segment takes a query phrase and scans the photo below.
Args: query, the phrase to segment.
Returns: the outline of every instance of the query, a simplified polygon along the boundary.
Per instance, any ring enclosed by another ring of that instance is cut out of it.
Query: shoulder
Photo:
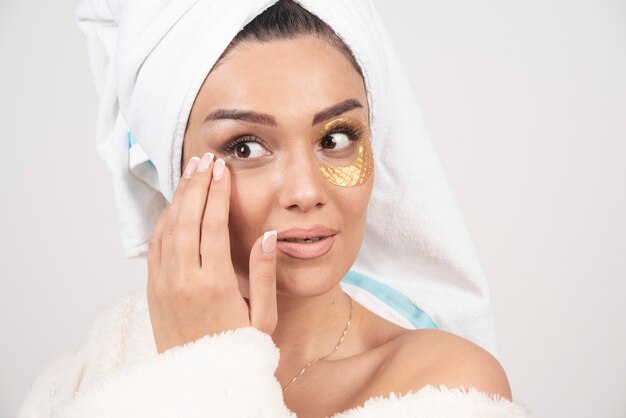
[[[404,377],[398,382],[404,387],[400,389],[417,391],[429,385],[469,389],[474,388],[484,393],[501,397],[511,400],[512,398],[510,386],[505,371],[497,359],[486,350],[468,340],[448,332],[440,330],[413,330],[402,334],[395,339],[392,353],[387,361],[389,368]]]

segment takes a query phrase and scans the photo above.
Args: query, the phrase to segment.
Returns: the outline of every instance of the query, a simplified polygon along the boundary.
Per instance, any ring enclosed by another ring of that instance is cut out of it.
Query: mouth
[[[294,227],[279,231],[277,235],[277,241],[309,243],[325,239],[330,236],[336,235],[338,231],[334,229],[320,225],[313,225],[306,227]]]
[[[327,236],[323,236],[325,237],[318,237],[301,239],[291,238],[286,238],[280,241],[289,242],[306,243],[310,243],[317,242],[323,239],[327,238]]]
[[[300,259],[308,259],[320,257],[330,251],[334,243],[336,235],[338,231],[318,225],[308,228],[293,228],[280,232],[277,237],[277,249],[289,256]]]
[[[320,237],[312,239],[297,240],[293,241],[284,239],[286,240],[277,241],[277,249],[291,257],[301,259],[310,259],[320,257],[329,252],[333,245],[335,240],[335,235],[330,235],[332,236]]]

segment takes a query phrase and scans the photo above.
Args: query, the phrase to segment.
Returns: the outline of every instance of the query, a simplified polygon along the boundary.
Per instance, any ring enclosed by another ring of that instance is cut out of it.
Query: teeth
[[[305,243],[311,243],[316,242],[324,238],[325,237],[315,237],[317,238],[298,239],[291,238],[287,238],[284,240],[288,242]]]

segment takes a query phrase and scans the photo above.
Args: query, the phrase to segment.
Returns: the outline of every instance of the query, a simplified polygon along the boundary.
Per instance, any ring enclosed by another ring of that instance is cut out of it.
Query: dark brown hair
[[[319,18],[292,0],[279,0],[251,21],[236,35],[217,61],[214,67],[233,49],[239,44],[251,42],[267,42],[280,39],[293,39],[303,35],[314,35],[328,42],[342,52],[361,76],[363,79],[363,73],[351,50],[339,36],[335,33],[331,27]]]

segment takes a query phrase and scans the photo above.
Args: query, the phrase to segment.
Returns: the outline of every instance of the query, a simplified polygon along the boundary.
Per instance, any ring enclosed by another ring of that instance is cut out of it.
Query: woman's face
[[[184,140],[183,168],[191,157],[211,152],[225,161],[231,172],[232,184],[229,221],[232,260],[241,284],[247,290],[249,254],[254,241],[266,231],[275,229],[279,232],[296,227],[309,228],[318,225],[337,231],[332,247],[325,254],[309,258],[302,258],[281,250],[279,241],[277,256],[277,293],[301,297],[321,295],[334,287],[352,265],[357,255],[363,238],[367,207],[373,184],[373,176],[361,176],[362,183],[346,187],[321,170],[319,166],[346,166],[355,155],[358,143],[367,144],[369,133],[368,106],[363,80],[347,58],[339,50],[317,37],[307,36],[289,40],[241,44],[228,53],[206,78],[193,105]],[[354,128],[361,129],[361,139],[354,140]]]

